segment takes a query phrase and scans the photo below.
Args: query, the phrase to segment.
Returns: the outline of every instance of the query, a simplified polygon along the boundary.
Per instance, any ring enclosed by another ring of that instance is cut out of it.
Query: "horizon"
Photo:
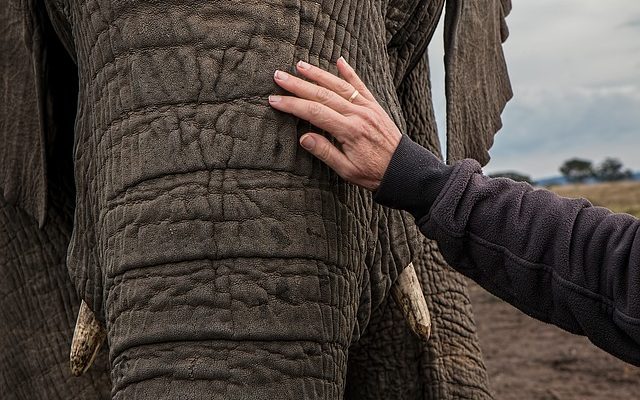
[[[640,170],[631,170],[632,176],[628,179],[624,179],[617,181],[612,181],[588,180],[584,182],[580,182],[580,184],[591,184],[608,183],[617,182],[636,181],[640,181]],[[537,178],[531,178],[532,183],[535,184],[548,181],[562,180],[568,179],[559,172],[558,174],[550,176],[545,176]],[[506,170],[504,171],[500,171],[490,172],[486,172],[487,175],[500,174],[505,173],[516,172],[520,172],[518,171]],[[567,180],[565,184],[574,184],[579,182],[570,182]]]
[[[488,175],[508,173],[521,173],[531,178],[532,182],[543,181],[553,179],[564,178],[563,174],[559,171],[552,175],[543,176],[537,177],[533,177],[528,174],[521,171],[515,170],[494,170],[488,171],[484,167],[483,172]],[[622,168],[631,170],[632,176],[631,180],[640,180],[640,169],[628,168],[626,165]]]

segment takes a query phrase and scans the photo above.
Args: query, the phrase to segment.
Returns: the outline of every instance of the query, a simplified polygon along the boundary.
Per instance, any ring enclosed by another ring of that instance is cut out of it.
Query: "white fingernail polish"
[[[286,73],[282,71],[278,70],[276,70],[274,75],[276,79],[284,81],[288,79],[288,77]]]
[[[297,63],[297,66],[301,69],[305,70],[310,68],[310,64],[307,63],[301,60]]]

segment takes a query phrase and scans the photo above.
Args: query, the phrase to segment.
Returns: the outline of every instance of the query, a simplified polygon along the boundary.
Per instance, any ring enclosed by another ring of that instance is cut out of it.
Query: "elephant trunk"
[[[115,399],[200,397],[232,399],[237,398],[340,398],[344,392],[348,346],[368,323],[368,309],[359,305],[379,306],[397,272],[410,261],[409,238],[399,213],[374,209],[370,194],[343,181],[298,146],[299,136],[315,127],[270,108],[267,95],[280,91],[273,81],[273,70],[290,68],[300,58],[335,72],[334,61],[341,52],[352,62],[375,67],[363,69],[362,77],[376,93],[392,93],[393,82],[385,67],[372,57],[385,47],[384,37],[365,27],[385,25],[377,12],[357,19],[359,2],[349,2],[338,8],[314,2],[255,3],[230,2],[116,2],[94,7],[79,7],[75,14],[80,87],[75,140],[76,222],[69,253],[69,270],[79,293],[106,324]],[[329,13],[340,29],[335,47],[323,45],[326,29],[318,25],[318,17]],[[390,249],[393,243],[403,243],[402,249]]]
[[[411,262],[400,275],[391,290],[391,294],[402,311],[409,326],[413,333],[425,340],[430,337],[431,327],[431,318],[421,286],[418,280],[414,266]],[[106,330],[84,301],[82,301],[78,316],[71,347],[70,358],[70,368],[73,376],[79,376],[86,372],[93,362],[106,337]]]
[[[335,275],[331,268],[321,263],[305,260],[278,261],[252,258],[218,261],[207,260],[165,264],[154,273],[148,273],[153,267],[129,272],[113,287],[109,296],[108,314],[113,316],[108,325],[112,365],[113,394],[116,399],[203,397],[225,399],[268,398],[289,399],[333,399],[342,397],[346,372],[349,313],[355,308],[349,305],[351,283]]]

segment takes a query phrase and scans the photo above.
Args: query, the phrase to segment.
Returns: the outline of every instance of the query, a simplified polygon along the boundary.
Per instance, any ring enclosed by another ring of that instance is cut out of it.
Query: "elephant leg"
[[[425,238],[425,251],[414,263],[432,318],[432,334],[428,341],[421,340],[409,328],[400,309],[394,301],[390,300],[377,310],[360,341],[350,348],[345,399],[427,399],[432,400],[455,399],[491,399],[486,372],[477,337],[464,278],[448,267],[437,250],[435,243]]]
[[[74,288],[69,279],[65,263],[66,253],[71,231],[72,211],[68,204],[61,204],[55,194],[50,197],[50,206],[46,224],[40,229],[36,220],[21,210],[9,204],[0,196],[0,296],[2,305],[0,312],[0,390],[2,399],[61,399],[110,399],[110,384],[106,351],[100,352],[91,371],[80,378],[74,378],[69,370],[68,352],[76,314],[80,303]]]

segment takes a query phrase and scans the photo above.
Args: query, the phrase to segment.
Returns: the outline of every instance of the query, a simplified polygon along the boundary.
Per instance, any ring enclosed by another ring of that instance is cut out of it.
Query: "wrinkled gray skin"
[[[297,137],[315,127],[269,108],[266,97],[278,90],[271,77],[276,68],[288,70],[300,58],[336,73],[335,60],[343,54],[403,132],[435,151],[439,147],[431,104],[426,48],[444,4],[441,0],[232,2],[226,1],[73,2],[36,0],[12,2],[1,11],[0,90],[7,99],[0,106],[0,297],[0,393],[8,399],[156,398],[424,399],[491,398],[464,284],[445,264],[433,244],[418,233],[410,216],[372,204],[371,194],[344,182],[297,146]],[[510,7],[508,1],[486,0],[470,3],[460,0],[447,3],[446,49],[449,159],[474,157],[484,162],[510,90],[500,46],[507,34],[503,19]],[[433,338],[425,343],[413,337],[388,293],[399,272],[413,260],[433,316]],[[84,299],[108,328],[108,345],[86,375],[73,379],[68,369],[68,351],[80,298]]]

